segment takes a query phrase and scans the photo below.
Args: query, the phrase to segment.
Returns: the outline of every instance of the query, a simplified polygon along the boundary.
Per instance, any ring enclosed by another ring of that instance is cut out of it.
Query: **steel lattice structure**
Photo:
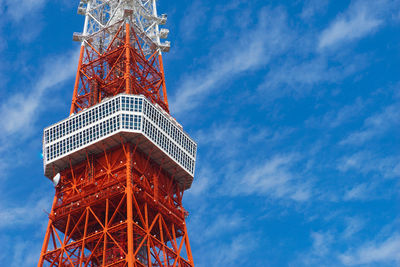
[[[81,2],[78,8],[78,13],[85,15],[85,19],[83,33],[74,33],[74,40],[82,42],[78,69],[71,108],[71,114],[79,111],[99,102],[104,98],[112,96],[122,92],[137,94],[143,94],[168,112],[168,105],[161,51],[169,51],[169,42],[161,43],[160,39],[168,37],[168,29],[159,30],[159,25],[165,24],[167,15],[157,16],[155,0],[90,0]]]
[[[191,186],[194,175],[197,145],[169,113],[161,53],[169,50],[170,44],[159,40],[167,38],[168,30],[158,28],[166,22],[166,15],[158,16],[155,0],[81,0],[77,13],[85,16],[83,33],[74,33],[74,40],[82,42],[80,56],[69,118],[45,128],[43,142],[44,168],[45,176],[53,180],[56,190],[38,266],[185,266],[194,266],[185,220],[188,214],[182,205],[183,192]]]

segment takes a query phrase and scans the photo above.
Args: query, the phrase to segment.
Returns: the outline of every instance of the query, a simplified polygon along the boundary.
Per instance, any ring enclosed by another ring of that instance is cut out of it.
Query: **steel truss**
[[[80,56],[74,89],[70,114],[76,113],[99,102],[103,99],[123,92],[133,94],[142,94],[149,98],[153,102],[161,106],[165,111],[169,112],[164,73],[160,46],[139,28],[137,24],[128,19],[133,16],[128,13],[126,18],[116,22],[111,25],[91,34],[86,34],[82,41]]]
[[[146,155],[129,143],[122,143],[121,145],[100,155],[87,155],[87,160],[77,166],[72,166],[61,173],[61,181],[58,187],[51,212],[40,259],[38,266],[169,266],[194,266],[185,221],[187,213],[182,206],[182,200],[183,192],[174,180],[162,170],[162,166],[156,164],[149,155]]]

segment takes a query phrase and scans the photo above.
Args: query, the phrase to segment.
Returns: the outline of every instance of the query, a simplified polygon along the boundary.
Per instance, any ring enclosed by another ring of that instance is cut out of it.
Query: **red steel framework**
[[[70,113],[73,114],[100,102],[104,98],[117,95],[124,92],[130,94],[143,94],[154,103],[160,105],[165,111],[169,112],[162,59],[161,53],[156,49],[152,54],[146,55],[142,48],[141,38],[136,35],[133,28],[128,24],[122,24],[108,46],[103,51],[99,51],[88,42],[81,46],[80,56],[73,95],[72,103]]]
[[[144,153],[134,144],[127,141],[120,137],[120,144],[110,149],[103,146],[103,153],[95,154],[86,153],[86,159],[82,162],[73,165],[70,160],[69,167],[59,172],[61,179],[57,186],[38,266],[164,266],[194,266],[185,220],[187,213],[182,206],[182,198],[185,189],[174,180],[171,174],[163,170],[162,165],[152,160],[151,153]],[[82,45],[71,108],[71,114],[79,112],[99,102],[103,99],[122,93],[144,95],[169,113],[161,54],[158,50],[148,56],[143,52],[140,38],[129,23],[123,23],[118,29],[109,45],[102,51],[98,51],[89,43]]]

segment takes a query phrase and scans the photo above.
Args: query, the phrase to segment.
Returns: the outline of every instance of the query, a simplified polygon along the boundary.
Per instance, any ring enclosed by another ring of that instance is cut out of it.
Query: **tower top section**
[[[73,33],[73,40],[81,42],[81,50],[71,107],[70,114],[74,114],[99,103],[106,98],[113,97],[121,93],[137,95],[143,95],[154,104],[158,104],[164,111],[169,112],[165,79],[162,58],[162,52],[168,52],[170,48],[170,42],[160,40],[167,38],[169,32],[166,28],[160,29],[160,25],[166,25],[167,15],[157,15],[156,0],[81,0],[78,9],[78,14],[85,16],[83,33]]]
[[[157,15],[156,0],[81,0],[78,9],[78,14],[85,16],[84,28],[82,33],[74,33],[74,41],[82,41],[82,45],[91,45],[99,51],[101,51],[111,43],[113,38],[118,30],[120,25],[127,22],[131,25],[135,33],[141,40],[141,48],[146,55],[152,54],[156,50],[160,52],[168,52],[170,48],[170,42],[166,41],[162,42],[161,39],[167,39],[169,30],[164,28],[160,30],[159,25],[165,25],[167,18],[167,14]]]

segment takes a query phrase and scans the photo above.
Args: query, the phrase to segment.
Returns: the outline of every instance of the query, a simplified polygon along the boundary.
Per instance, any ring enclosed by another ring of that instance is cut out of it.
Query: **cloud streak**
[[[333,47],[337,45],[359,39],[372,33],[378,29],[384,22],[384,20],[378,16],[374,7],[376,5],[371,5],[370,2],[362,1],[358,1],[345,12],[337,17],[328,28],[323,31],[319,39],[318,49],[323,49]]]
[[[285,20],[284,15],[280,12],[273,12],[267,9],[263,9],[258,16],[258,23],[253,30],[247,28],[246,33],[240,34],[241,38],[232,45],[232,40],[222,45],[227,47],[224,53],[216,56],[210,60],[209,67],[192,74],[187,75],[181,82],[181,86],[176,90],[176,93],[171,102],[171,107],[175,108],[173,111],[178,114],[189,111],[197,106],[219,86],[223,83],[235,79],[245,72],[256,69],[268,63],[271,58],[282,52],[287,37],[284,32],[285,24]],[[219,87],[220,91],[224,87]]]
[[[361,145],[370,140],[379,136],[383,134],[394,126],[400,124],[400,110],[397,103],[385,107],[382,111],[371,116],[365,119],[363,128],[359,131],[356,131],[350,134],[344,139],[339,144],[346,145]]]
[[[294,154],[288,154],[286,155],[276,155],[260,164],[246,169],[243,173],[237,174],[237,182],[232,183],[232,174],[228,179],[229,184],[233,184],[235,185],[232,190],[232,195],[257,195],[266,196],[267,198],[288,200],[286,199],[302,202],[308,200],[311,196],[311,186],[309,181],[303,179],[302,174],[290,171],[299,160],[298,156]],[[230,188],[227,185],[226,188]]]
[[[36,82],[31,90],[13,90],[17,92],[0,104],[0,111],[3,115],[0,119],[0,126],[3,130],[0,136],[2,139],[16,133],[23,136],[30,132],[30,130],[39,115],[39,112],[43,110],[40,104],[44,102],[44,97],[51,97],[56,89],[55,87],[73,77],[76,69],[77,55],[76,51],[73,51],[60,56],[57,56],[51,59],[48,59],[42,72],[43,74]]]
[[[396,265],[400,264],[400,233],[395,233],[384,240],[380,241],[374,241],[366,243],[361,245],[357,248],[340,255],[339,257],[343,264],[353,266],[351,265],[374,264],[386,264],[391,263]]]
[[[14,207],[6,206],[2,205],[0,213],[0,229],[7,228],[13,228],[35,224],[41,221],[38,219],[43,219],[45,216],[44,210],[49,208],[51,201],[51,196],[46,195],[38,199],[36,198],[30,198],[26,201],[24,205]]]
[[[43,8],[47,1],[48,0],[23,0],[19,1],[9,0],[4,0],[2,1],[6,8],[6,13],[13,21],[17,21],[17,22],[28,16],[32,16],[33,15],[31,14],[39,11]]]

